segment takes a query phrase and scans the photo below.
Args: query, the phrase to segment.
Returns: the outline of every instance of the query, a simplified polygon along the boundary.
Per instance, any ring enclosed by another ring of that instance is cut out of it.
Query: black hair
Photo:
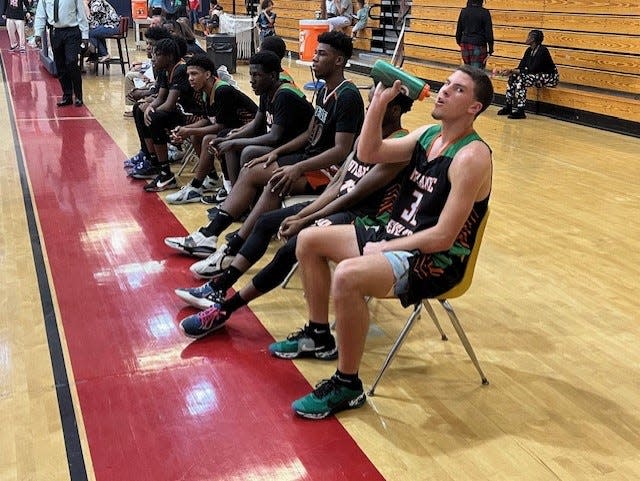
[[[353,42],[351,38],[345,34],[336,30],[328,32],[325,32],[318,36],[318,43],[326,44],[338,51],[341,55],[345,57],[345,63],[352,56],[353,50]]]
[[[177,44],[174,38],[165,38],[160,40],[156,43],[154,47],[154,52],[157,54],[174,56],[173,57],[177,63],[182,57]]]
[[[542,44],[542,43],[544,39],[544,34],[541,30],[537,29],[532,29],[529,33],[533,38],[534,41],[538,44]]]
[[[462,65],[456,69],[463,72],[472,78],[474,85],[474,98],[482,104],[482,108],[476,116],[485,111],[492,102],[494,94],[494,91],[492,83],[485,71],[479,68],[466,65]]]
[[[249,63],[251,65],[261,65],[264,72],[267,73],[278,73],[282,71],[280,58],[273,52],[267,50],[258,52],[251,56]]]
[[[263,0],[260,5],[260,8],[263,10],[267,8],[271,5],[273,4],[273,0]]]
[[[283,59],[286,53],[286,46],[284,41],[281,37],[273,35],[275,36],[269,36],[264,38],[260,47],[260,51],[270,51],[274,53],[281,59]]]
[[[167,38],[171,38],[171,32],[163,27],[151,27],[146,30],[145,34],[145,38],[150,40],[157,41]]]
[[[173,35],[173,39],[177,46],[179,54],[180,54],[180,58],[184,58],[188,51],[188,46],[187,42],[182,36],[178,35]]]
[[[484,2],[484,0],[468,0],[467,5],[467,7],[476,6],[482,6]]]
[[[400,109],[401,114],[408,113],[411,109],[414,101],[409,97],[403,93],[399,93],[389,104],[391,106],[395,106],[397,105]]]
[[[186,61],[186,67],[196,67],[200,68],[205,71],[209,71],[213,76],[217,76],[216,67],[214,63],[207,55],[203,54],[196,54]]]

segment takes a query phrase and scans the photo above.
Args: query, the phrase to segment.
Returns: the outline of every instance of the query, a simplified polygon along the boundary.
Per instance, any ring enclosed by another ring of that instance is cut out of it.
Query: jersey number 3
[[[413,196],[416,200],[409,207],[409,209],[405,209],[401,215],[402,219],[414,226],[417,224],[415,219],[417,211],[423,197],[423,193],[417,191],[413,191]]]

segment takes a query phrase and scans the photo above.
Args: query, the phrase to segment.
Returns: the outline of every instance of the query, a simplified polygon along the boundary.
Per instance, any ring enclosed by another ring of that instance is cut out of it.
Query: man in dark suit
[[[62,99],[56,103],[60,107],[73,104],[73,95],[75,95],[75,105],[79,107],[83,105],[82,86],[82,81],[79,63],[79,56],[83,43],[88,42],[88,23],[83,0],[40,0],[37,7],[34,24],[34,28],[36,36],[36,42],[39,46],[46,26],[50,27],[50,41],[55,63],[63,93]]]

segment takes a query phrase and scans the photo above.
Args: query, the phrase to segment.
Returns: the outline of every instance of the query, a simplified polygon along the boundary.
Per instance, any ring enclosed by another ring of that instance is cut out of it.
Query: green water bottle
[[[402,84],[401,88],[401,92],[414,100],[423,100],[430,95],[430,89],[428,84],[422,80],[409,74],[398,68],[382,60],[376,60],[371,71],[371,76],[376,83],[380,82],[386,87],[391,87],[396,80],[400,80]]]

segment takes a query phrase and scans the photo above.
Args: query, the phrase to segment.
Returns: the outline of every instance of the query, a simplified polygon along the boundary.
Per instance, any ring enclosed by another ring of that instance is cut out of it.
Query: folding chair
[[[182,163],[176,175],[180,177],[189,162],[192,161],[194,162],[191,172],[194,172],[197,167],[200,160],[198,156],[196,155],[195,150],[192,144],[188,139],[183,142],[184,155],[183,153]]]
[[[448,291],[436,297],[447,313],[466,351],[481,377],[482,385],[488,385],[488,381],[480,366],[474,351],[449,300],[463,295],[470,287],[473,277],[477,258],[489,213],[488,210],[479,227],[475,244],[470,254],[462,280],[454,287]],[[369,390],[368,395],[373,396],[376,388],[384,373],[394,358],[414,324],[424,305],[440,334],[443,341],[448,340],[428,299],[424,299],[415,304],[413,310],[390,350]]]

